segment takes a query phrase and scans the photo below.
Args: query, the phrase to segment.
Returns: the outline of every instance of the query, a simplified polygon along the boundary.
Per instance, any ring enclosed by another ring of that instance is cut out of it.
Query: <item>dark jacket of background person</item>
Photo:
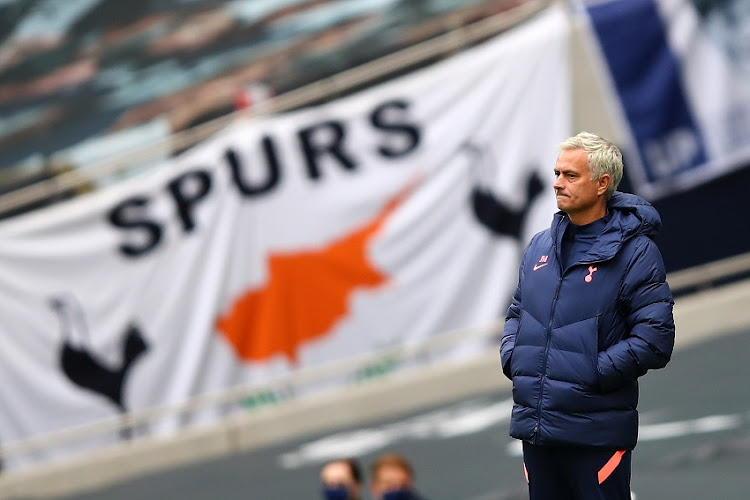
[[[661,256],[652,238],[660,231],[661,223],[658,213],[648,202],[634,195],[615,192],[606,207],[611,216],[603,233],[584,256],[575,264],[563,270],[560,255],[560,243],[570,219],[562,212],[555,214],[551,227],[534,236],[524,254],[519,273],[519,284],[508,312],[501,344],[502,371],[513,381],[514,404],[510,428],[511,436],[538,445],[569,445],[632,449],[636,444],[638,429],[638,378],[650,369],[661,368],[669,361],[674,343],[673,301]]]

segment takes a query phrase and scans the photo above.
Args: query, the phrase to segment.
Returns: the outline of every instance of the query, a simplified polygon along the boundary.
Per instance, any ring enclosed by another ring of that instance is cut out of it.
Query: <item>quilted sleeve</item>
[[[670,359],[674,344],[675,330],[673,315],[674,300],[666,280],[666,273],[661,255],[656,245],[652,240],[644,238],[634,252],[623,281],[620,298],[620,305],[629,333],[626,337],[598,354],[599,381],[602,389],[606,392],[622,385],[625,380],[642,376],[650,369],[656,369],[664,367]]]
[[[510,365],[510,360],[515,343],[515,338],[518,330],[518,326],[521,309],[521,284],[523,279],[525,255],[519,267],[519,277],[517,286],[506,316],[501,342],[500,353],[503,373],[511,380]]]

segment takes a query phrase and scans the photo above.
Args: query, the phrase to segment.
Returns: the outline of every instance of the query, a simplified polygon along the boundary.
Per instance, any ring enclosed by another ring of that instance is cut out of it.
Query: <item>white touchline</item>
[[[510,419],[513,403],[511,398],[496,402],[459,404],[380,426],[337,433],[304,444],[292,451],[279,456],[279,463],[283,468],[292,469],[313,463],[317,463],[340,456],[358,456],[386,447],[392,443],[404,439],[446,439],[478,432]]]
[[[675,422],[666,422],[658,424],[641,425],[638,431],[638,441],[657,441],[661,439],[667,439],[696,434],[724,431],[741,427],[744,419],[742,414],[737,413],[728,415],[712,415],[691,420],[682,420]],[[523,446],[519,440],[515,439],[508,444],[506,450],[509,456],[514,457],[523,456]]]
[[[505,420],[509,420],[513,405],[513,401],[509,399],[478,410],[475,412],[462,415],[452,419],[447,419],[437,424],[437,434],[439,437],[446,438],[469,434],[481,431],[495,424]]]
[[[522,441],[515,439],[510,442],[507,446],[506,450],[509,456],[515,457],[519,457],[523,455],[523,448]]]
[[[668,422],[656,424],[641,425],[639,429],[639,436],[638,441],[652,441],[679,437],[689,435],[714,432],[738,428],[743,424],[743,414],[730,414],[728,415],[714,415],[691,420]],[[515,439],[507,444],[506,451],[509,456],[515,457],[519,457],[523,455],[522,446],[522,442]],[[750,419],[750,412],[748,416]]]
[[[742,415],[738,414],[730,414],[728,415],[714,415],[691,420],[680,421],[646,425],[641,426],[639,430],[639,441],[644,441],[665,439],[693,434],[708,433],[737,428],[741,426],[743,421]]]
[[[510,419],[513,403],[511,398],[496,402],[460,404],[380,426],[336,433],[301,445],[296,450],[282,454],[279,458],[280,465],[284,468],[291,469],[314,463],[318,463],[337,456],[356,456],[386,447],[392,443],[404,439],[445,439],[479,432]],[[743,425],[746,415],[742,413],[734,414],[706,416],[698,419],[641,425],[639,429],[639,441],[650,441],[696,434],[715,432],[737,428]],[[522,456],[522,443],[518,440],[512,440],[506,447],[507,454],[514,457]],[[750,420],[750,412],[746,416]]]

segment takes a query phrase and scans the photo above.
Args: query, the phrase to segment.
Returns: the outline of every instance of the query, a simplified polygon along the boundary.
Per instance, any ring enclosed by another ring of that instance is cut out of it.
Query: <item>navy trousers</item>
[[[524,470],[528,481],[530,500],[630,500],[631,456],[632,450],[620,450],[574,447],[537,446],[524,442],[523,447]]]

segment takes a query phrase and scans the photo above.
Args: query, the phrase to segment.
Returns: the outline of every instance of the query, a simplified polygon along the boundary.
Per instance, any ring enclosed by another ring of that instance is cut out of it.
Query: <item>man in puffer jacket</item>
[[[661,230],[661,220],[655,208],[638,196],[616,192],[623,170],[621,153],[611,142],[584,131],[560,144],[561,152],[556,163],[554,189],[559,210],[549,228],[535,235],[526,249],[519,269],[519,282],[508,311],[500,348],[503,373],[512,380],[514,404],[509,435],[523,441],[524,463],[531,499],[630,499],[631,454],[638,437],[638,378],[651,369],[663,368],[670,359],[674,343],[673,301],[660,252],[652,238]]]

